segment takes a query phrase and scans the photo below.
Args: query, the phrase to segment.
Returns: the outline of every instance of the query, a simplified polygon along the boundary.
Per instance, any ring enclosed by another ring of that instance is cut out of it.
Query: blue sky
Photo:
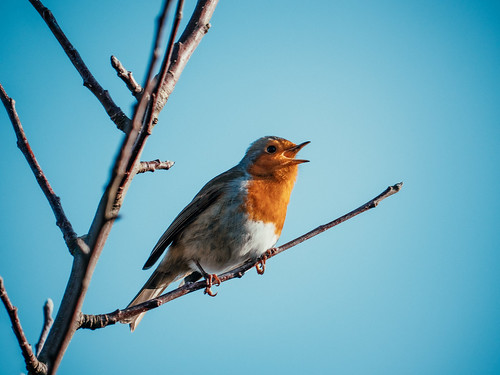
[[[197,292],[149,313],[132,335],[124,324],[97,331],[78,331],[59,370],[63,374],[163,372],[271,373],[404,374],[492,374],[500,372],[499,192],[500,188],[500,3],[493,1],[315,1],[220,1],[209,32],[187,66],[144,151],[143,159],[168,159],[177,162],[171,171],[138,176],[130,189],[123,209],[100,259],[84,305],[85,313],[104,313],[126,306],[150,274],[140,269],[160,235],[206,181],[237,163],[250,143],[262,135],[279,135],[295,142],[312,141],[300,154],[312,162],[301,166],[280,243],[285,242],[364,203],[395,182],[404,181],[404,189],[373,210],[269,260],[264,277],[250,271],[244,278],[223,284],[214,299]],[[29,2],[7,0],[0,3],[0,82],[17,103],[17,109],[33,149],[79,235],[87,231],[110,172],[110,166],[122,138],[68,60],[51,33]],[[0,110],[0,209],[2,213],[0,272],[31,343],[35,344],[41,328],[43,303],[48,296],[59,304],[72,263],[47,203],[16,145],[15,136],[5,111]],[[123,110],[130,114],[133,98],[108,64],[112,53],[142,82],[160,2],[45,1],[101,85],[108,90]],[[1,373],[20,373],[25,367],[4,309],[0,309]],[[195,2],[187,1],[186,18]]]

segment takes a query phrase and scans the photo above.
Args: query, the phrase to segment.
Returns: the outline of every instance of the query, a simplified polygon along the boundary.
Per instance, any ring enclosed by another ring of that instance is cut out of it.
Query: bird
[[[212,283],[221,284],[216,274],[221,274],[234,268],[249,260],[256,260],[274,246],[280,237],[285,220],[288,205],[298,172],[298,165],[310,161],[296,158],[297,153],[311,141],[298,144],[276,136],[266,136],[258,139],[250,145],[241,161],[235,166],[206,183],[193,199],[176,217],[157,242],[143,268],[145,270],[151,268],[168,248],[159,265],[127,308],[157,297],[173,282],[182,279],[182,283],[195,282],[204,276],[207,281],[206,293],[214,297],[211,289]],[[126,321],[133,333],[145,313],[141,313]],[[263,274],[264,264],[256,270]]]

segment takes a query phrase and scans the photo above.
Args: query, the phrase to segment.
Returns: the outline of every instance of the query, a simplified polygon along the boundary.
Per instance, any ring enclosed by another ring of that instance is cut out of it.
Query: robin
[[[204,276],[207,281],[206,293],[214,296],[210,289],[213,282],[220,283],[216,275],[230,270],[250,259],[257,259],[276,244],[284,224],[287,208],[298,170],[298,165],[309,161],[294,158],[297,154],[310,141],[297,145],[285,139],[273,136],[265,136],[252,143],[239,164],[209,181],[194,198],[178,215],[160,238],[142,269],[148,269],[155,264],[169,245],[169,249],[154,272],[128,307],[136,305],[159,296],[171,282],[184,278],[183,282],[193,282]],[[145,313],[132,318],[129,322],[133,332]],[[256,271],[263,273],[263,265]]]

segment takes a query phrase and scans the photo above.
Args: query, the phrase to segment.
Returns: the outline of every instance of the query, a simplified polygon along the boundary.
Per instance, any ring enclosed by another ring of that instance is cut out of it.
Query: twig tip
[[[50,310],[51,311],[53,310],[54,306],[54,304],[51,298],[48,298],[45,303],[46,308]]]

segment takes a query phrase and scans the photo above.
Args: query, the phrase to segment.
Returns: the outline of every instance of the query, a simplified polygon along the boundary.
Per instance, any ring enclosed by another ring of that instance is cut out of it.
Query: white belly
[[[174,246],[183,248],[183,254],[193,270],[199,270],[192,260],[197,260],[206,272],[219,274],[228,271],[249,259],[256,259],[277,242],[278,238],[275,232],[274,224],[248,220],[247,215],[241,212],[238,207],[230,205],[224,208],[212,207],[206,211],[194,222],[185,231]]]

